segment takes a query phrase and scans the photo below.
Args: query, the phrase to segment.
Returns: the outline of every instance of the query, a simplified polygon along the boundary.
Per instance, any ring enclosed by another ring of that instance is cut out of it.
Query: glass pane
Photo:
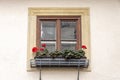
[[[42,41],[41,44],[45,43],[46,44],[46,48],[47,48],[49,52],[55,51],[56,49],[55,50],[56,42],[54,41]]]
[[[55,29],[56,23],[55,21],[41,21],[41,40],[55,40],[56,33]]]
[[[76,44],[76,42],[61,42],[61,50],[66,50],[67,49],[71,50],[75,50]]]
[[[76,38],[76,22],[72,21],[62,21],[61,26],[61,40],[75,40]]]

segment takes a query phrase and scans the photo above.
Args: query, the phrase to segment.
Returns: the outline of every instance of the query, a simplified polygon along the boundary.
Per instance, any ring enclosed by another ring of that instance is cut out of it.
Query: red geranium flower
[[[40,48],[40,51],[44,51],[44,48]]]
[[[84,45],[82,45],[83,50],[84,49],[86,49],[88,48]]]
[[[42,44],[42,48],[43,46],[45,49],[46,45],[47,44]]]
[[[38,51],[38,48],[37,47],[33,47],[32,50],[33,54],[34,53]]]

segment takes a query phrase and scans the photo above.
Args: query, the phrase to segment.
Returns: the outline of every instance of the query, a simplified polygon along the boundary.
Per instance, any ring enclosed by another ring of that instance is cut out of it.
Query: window
[[[35,71],[38,69],[34,69],[30,67],[30,59],[32,59],[34,58],[34,54],[32,53],[31,49],[36,46],[40,46],[41,43],[47,43],[47,48],[52,51],[52,50],[56,50],[73,49],[80,49],[80,45],[84,45],[83,44],[87,46],[87,50],[85,50],[87,58],[90,60],[90,34],[89,13],[89,8],[29,8],[28,11],[29,12],[28,19],[29,20],[28,24],[28,37],[27,54],[27,71]],[[85,71],[90,71],[91,64],[90,63],[89,68],[85,69]]]
[[[81,29],[80,18],[82,17],[78,16],[50,16],[52,17],[48,16],[37,16],[37,40],[36,38],[37,42],[37,46],[40,46],[41,43],[45,43],[47,44],[47,48],[49,51],[62,50],[69,49],[76,50],[80,49],[81,43]]]

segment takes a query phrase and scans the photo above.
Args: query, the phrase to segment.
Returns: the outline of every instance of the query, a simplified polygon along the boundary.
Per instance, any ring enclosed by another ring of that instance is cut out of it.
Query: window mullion
[[[61,27],[61,23],[60,19],[57,19],[56,24],[56,31],[57,35],[56,38],[56,49],[59,50],[60,50],[61,46],[60,47],[61,43],[61,29],[60,25]]]

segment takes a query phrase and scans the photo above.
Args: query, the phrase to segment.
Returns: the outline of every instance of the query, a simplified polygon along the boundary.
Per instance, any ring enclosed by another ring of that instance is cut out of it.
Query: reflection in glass
[[[61,24],[61,40],[75,40],[76,38],[76,22],[72,21],[62,21]]]
[[[61,42],[61,50],[67,50],[65,49],[71,50],[75,50],[76,44],[76,42]]]
[[[46,48],[47,48],[49,52],[55,51],[55,42],[53,41],[42,41],[41,44],[45,43],[46,44]]]
[[[41,40],[55,40],[55,35],[56,33],[55,28],[56,22],[54,21],[41,21]]]

